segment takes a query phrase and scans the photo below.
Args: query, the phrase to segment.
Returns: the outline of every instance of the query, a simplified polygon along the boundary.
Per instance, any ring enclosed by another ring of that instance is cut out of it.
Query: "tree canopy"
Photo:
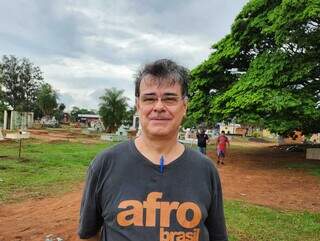
[[[78,116],[78,114],[96,114],[96,112],[92,110],[89,110],[85,108],[80,108],[76,106],[73,106],[71,112],[70,111],[71,121],[75,122],[77,120]]]
[[[100,105],[99,114],[101,117],[103,121],[103,123],[105,127],[108,132],[115,132],[122,123],[125,118],[126,120],[128,103],[127,104],[128,98],[124,96],[123,95],[124,91],[122,90],[117,90],[116,88],[112,88],[110,89],[106,89],[104,95],[100,97],[101,102]]]
[[[212,46],[213,50],[208,59],[191,71],[192,81],[190,88],[191,98],[189,106],[189,117],[198,122],[204,121],[209,122],[226,121],[236,118],[237,122],[264,127],[275,133],[286,135],[299,128],[304,134],[320,132],[320,45],[320,0],[250,0],[236,18],[232,26],[231,33]]]
[[[36,96],[43,79],[42,74],[39,67],[36,66],[32,63],[26,58],[19,59],[14,56],[9,56],[4,55],[0,64],[0,88],[2,92],[0,101],[10,106],[14,109],[18,111],[31,111],[36,103]]]
[[[57,99],[58,98],[57,95],[56,91],[52,88],[50,84],[46,83],[40,87],[40,88],[37,94],[37,102],[40,109],[44,115],[49,116],[53,114],[58,106]]]

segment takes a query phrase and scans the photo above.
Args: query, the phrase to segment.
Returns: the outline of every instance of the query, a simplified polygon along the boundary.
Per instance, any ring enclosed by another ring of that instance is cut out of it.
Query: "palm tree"
[[[123,97],[124,90],[117,90],[116,88],[113,88],[109,89],[105,89],[105,91],[104,95],[100,97],[101,102],[100,104],[99,115],[101,116],[102,120],[107,132],[115,132],[122,123],[123,120],[126,116],[126,114],[128,103],[127,104],[128,98],[124,96]]]

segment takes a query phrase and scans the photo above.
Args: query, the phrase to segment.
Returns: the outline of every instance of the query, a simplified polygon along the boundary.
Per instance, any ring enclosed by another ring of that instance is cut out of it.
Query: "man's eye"
[[[156,98],[152,98],[150,97],[148,98],[143,98],[143,102],[152,103],[156,101]]]
[[[177,102],[177,98],[175,97],[166,97],[161,100],[165,103],[172,104]]]

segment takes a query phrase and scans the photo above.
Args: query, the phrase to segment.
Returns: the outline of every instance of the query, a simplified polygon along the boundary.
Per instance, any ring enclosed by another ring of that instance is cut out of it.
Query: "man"
[[[136,106],[139,113],[142,131],[137,139],[122,143],[98,155],[89,167],[87,179],[80,210],[80,223],[78,232],[81,239],[109,241],[174,241],[178,240],[201,241],[223,241],[227,240],[223,208],[221,186],[217,171],[210,159],[186,147],[178,142],[177,137],[179,127],[187,108],[188,73],[186,69],[169,60],[163,59],[147,65],[138,73],[135,85]]]
[[[205,155],[206,155],[206,146],[209,139],[208,135],[206,134],[204,129],[201,129],[200,133],[197,133],[197,143],[199,151]]]
[[[217,139],[216,143],[217,147],[217,153],[218,159],[217,163],[220,164],[224,164],[224,160],[226,152],[227,145],[228,143],[228,147],[230,147],[230,143],[228,138],[225,134],[225,130],[224,132],[223,130]]]

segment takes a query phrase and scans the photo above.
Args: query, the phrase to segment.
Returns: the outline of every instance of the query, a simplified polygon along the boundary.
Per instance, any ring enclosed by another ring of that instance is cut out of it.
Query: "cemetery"
[[[80,202],[85,189],[93,195],[90,201],[97,204],[92,213],[98,211],[96,231],[113,224],[115,232],[126,240],[134,240],[134,236],[124,235],[120,231],[136,234],[145,228],[157,233],[162,241],[188,241],[211,240],[217,236],[226,241],[226,234],[217,235],[216,226],[224,223],[222,211],[223,207],[229,241],[320,241],[320,47],[320,0],[296,1],[273,0],[203,1],[192,1],[179,2],[117,1],[111,3],[78,1],[60,1],[54,4],[49,1],[25,1],[21,4],[13,1],[0,2],[1,35],[0,82],[0,241],[77,241],[79,220],[87,215],[79,215],[80,206],[91,202]],[[136,158],[128,147],[116,158],[119,152],[104,152],[123,142],[133,142],[136,137]],[[100,191],[106,187],[116,188],[106,194],[115,209],[104,209],[102,217],[100,210],[109,205],[101,205]],[[84,189],[86,180],[99,183],[99,187]],[[175,213],[177,227],[171,227],[171,214]],[[153,188],[146,197],[140,198],[137,191],[146,192]],[[129,198],[116,204],[114,197]],[[177,192],[182,198],[175,200],[171,194]],[[152,170],[141,172],[145,166],[152,166]],[[156,61],[142,69],[138,66]],[[143,159],[148,162],[130,162]],[[13,12],[20,16],[11,18]],[[220,189],[224,195],[219,198]],[[219,221],[211,221],[218,216]]]

